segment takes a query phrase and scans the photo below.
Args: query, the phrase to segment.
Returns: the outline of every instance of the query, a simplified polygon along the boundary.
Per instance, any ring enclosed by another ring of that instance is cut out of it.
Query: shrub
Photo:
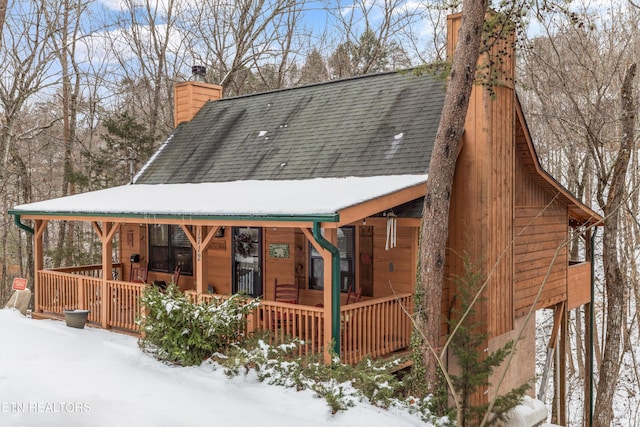
[[[258,300],[250,300],[244,295],[234,295],[226,299],[214,298],[209,303],[195,304],[172,283],[164,293],[154,286],[146,289],[142,297],[144,314],[140,321],[142,334],[139,343],[142,350],[152,354],[159,360],[185,366],[197,365],[217,352],[222,352],[231,345],[245,340],[246,318],[258,304]]]
[[[301,342],[294,340],[277,345],[269,345],[264,338],[247,342],[245,346],[236,346],[224,357],[220,357],[218,361],[226,369],[226,373],[231,376],[240,374],[242,367],[246,373],[253,368],[259,380],[270,384],[294,388],[298,390],[309,389],[326,400],[333,413],[347,408],[362,400],[366,400],[375,405],[386,408],[400,402],[400,382],[390,369],[397,361],[390,362],[372,361],[366,358],[355,367],[337,362],[329,365],[322,363],[320,355],[298,357],[297,350]]]
[[[491,377],[496,368],[500,367],[514,349],[516,342],[511,339],[501,347],[492,351],[486,349],[490,334],[486,332],[485,323],[477,319],[476,310],[473,304],[475,296],[480,292],[481,286],[485,279],[482,270],[474,266],[465,255],[463,259],[465,267],[464,276],[456,278],[456,297],[459,301],[459,305],[453,305],[451,317],[448,321],[451,331],[457,326],[450,343],[450,353],[455,359],[459,368],[459,372],[449,374],[454,390],[458,395],[460,406],[456,424],[460,427],[480,425],[489,408],[489,403],[481,404],[475,404],[473,397],[476,392],[489,386]],[[496,397],[489,417],[485,425],[489,426],[504,423],[507,419],[510,410],[519,404],[530,386],[529,382]],[[468,312],[467,317],[460,321],[464,312]],[[481,296],[478,301],[485,300]]]

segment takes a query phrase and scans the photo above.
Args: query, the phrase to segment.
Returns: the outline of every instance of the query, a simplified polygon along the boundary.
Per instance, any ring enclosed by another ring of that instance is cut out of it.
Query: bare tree
[[[51,39],[54,54],[58,61],[61,72],[60,111],[62,128],[61,133],[61,141],[64,159],[63,174],[60,194],[64,196],[76,194],[75,148],[78,111],[81,89],[81,71],[77,56],[78,41],[84,35],[81,33],[82,15],[91,2],[84,0],[65,0],[53,4],[51,8],[45,8],[47,25],[53,35]],[[59,266],[63,262],[68,265],[72,261],[71,257],[75,227],[73,222],[61,222],[59,230],[57,255],[53,264]]]
[[[287,80],[286,74],[291,65],[290,54],[295,51],[295,35],[299,24],[304,2],[296,2],[289,0],[243,0],[232,3],[216,0],[207,0],[196,3],[195,7],[186,11],[188,26],[182,29],[188,40],[190,53],[195,61],[207,66],[209,78],[212,83],[224,85],[226,94],[231,95],[246,93],[245,87],[258,73],[258,69],[268,64],[276,77],[265,79],[273,84],[283,85]]]
[[[2,42],[2,34],[3,32],[6,15],[8,0],[0,0],[0,45]]]
[[[607,323],[602,365],[600,366],[596,405],[594,411],[596,425],[610,425],[613,420],[613,401],[616,383],[619,375],[621,354],[623,342],[621,332],[625,322],[626,305],[624,277],[618,251],[621,242],[619,225],[622,217],[627,175],[631,152],[635,145],[635,124],[637,112],[637,103],[634,96],[634,81],[636,74],[636,64],[634,62],[626,69],[621,89],[621,122],[622,132],[620,144],[615,160],[612,165],[610,183],[603,208],[605,215],[605,232],[603,238],[603,259],[605,274],[605,285],[607,300]]]
[[[596,406],[594,412],[596,425],[610,425],[615,416],[612,406],[625,344],[629,339],[629,299],[631,295],[628,278],[638,267],[632,264],[625,265],[621,250],[633,236],[624,231],[633,229],[634,215],[626,214],[628,204],[637,199],[637,188],[631,183],[638,172],[632,158],[637,151],[638,131],[635,123],[637,111],[635,89],[638,83],[635,78],[638,50],[633,41],[637,39],[638,15],[619,7],[607,11],[606,16],[589,15],[546,28],[547,36],[534,41],[534,48],[528,51],[523,77],[524,99],[533,114],[529,114],[534,132],[547,134],[547,147],[541,147],[541,154],[547,166],[565,171],[563,178],[569,187],[586,198],[596,201],[606,216],[603,238],[604,300],[601,307],[602,344],[597,354],[601,354]]]
[[[355,0],[351,2],[330,2],[325,5],[328,15],[332,18],[334,37],[339,41],[328,60],[328,64],[334,78],[342,78],[395,69],[406,68],[412,63],[410,55],[402,46],[403,37],[411,24],[415,22],[419,16],[416,8],[411,4],[403,0],[386,0],[382,2],[373,2],[361,0]]]
[[[460,31],[451,64],[451,70],[441,117],[429,166],[429,183],[425,197],[420,235],[430,237],[420,239],[419,274],[417,292],[420,296],[416,303],[417,315],[417,326],[423,333],[425,338],[422,351],[425,368],[425,381],[433,394],[438,384],[437,368],[437,354],[431,346],[436,346],[440,339],[440,327],[442,291],[451,193],[459,144],[460,144],[479,57],[483,30],[488,4],[486,0],[463,0],[462,17]]]
[[[114,27],[104,35],[109,39],[108,47],[120,66],[113,71],[119,80],[113,82],[112,90],[119,92],[119,103],[116,107],[136,114],[136,118],[144,120],[152,134],[159,138],[164,138],[173,127],[173,116],[172,105],[174,80],[184,66],[184,50],[183,41],[184,35],[179,32],[177,24],[185,12],[182,8],[185,3],[177,0],[171,0],[160,2],[149,0],[140,1],[134,0],[122,0],[123,10],[118,12]],[[111,19],[111,14],[106,19]]]
[[[31,202],[31,175],[21,149],[23,145],[29,146],[32,137],[45,128],[50,127],[51,122],[32,121],[30,116],[23,114],[38,92],[55,84],[55,79],[51,75],[51,68],[55,58],[50,43],[53,36],[52,29],[46,25],[45,12],[48,3],[44,0],[24,3],[22,8],[11,10],[4,24],[4,28],[0,67],[0,71],[3,77],[0,81],[0,154],[2,158],[0,169],[0,185],[3,195],[3,209],[18,202]],[[8,227],[3,227],[2,232],[3,247],[2,284],[7,283],[7,264],[10,258],[7,254],[7,239]],[[21,271],[28,277],[33,278],[33,272],[31,239],[26,239],[27,262],[26,271]]]

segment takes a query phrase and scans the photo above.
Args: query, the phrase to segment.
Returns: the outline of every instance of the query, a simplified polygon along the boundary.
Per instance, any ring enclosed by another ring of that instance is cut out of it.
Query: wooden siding
[[[120,228],[120,237],[119,241],[120,247],[120,259],[123,263],[125,267],[123,272],[123,276],[118,279],[123,280],[129,280],[132,266],[146,266],[148,262],[147,255],[147,224],[123,224]],[[134,264],[130,262],[131,256],[135,254],[138,254],[140,258],[140,262],[134,265]]]
[[[416,272],[414,259],[416,258],[413,228],[397,226],[397,246],[385,251],[386,237],[386,218],[382,221],[376,222],[373,228],[373,278],[374,284],[373,297],[378,298],[389,296],[399,293],[413,293],[415,282]]]
[[[489,330],[493,336],[501,335],[512,330],[514,322],[513,297],[513,250],[511,245],[513,237],[514,197],[513,184],[514,162],[514,105],[515,99],[512,87],[498,86],[494,88],[496,99],[492,99],[485,93],[485,101],[491,105],[486,109],[489,116],[488,147],[492,162],[486,169],[489,182],[489,209],[486,228],[489,232],[487,253],[488,259],[486,270],[491,276],[488,291],[489,309],[488,318]],[[510,64],[511,60],[504,63]]]
[[[520,150],[516,159],[516,173],[515,178],[516,192],[514,258],[514,295],[516,316],[525,315],[536,301],[535,308],[543,308],[565,300],[567,296],[567,275],[568,255],[566,246],[563,246],[568,236],[568,213],[566,205],[562,205],[527,172],[527,158],[525,150]]]
[[[264,283],[264,299],[273,301],[275,298],[275,280],[277,279],[279,283],[296,283],[295,268],[295,229],[287,228],[265,227],[263,233],[264,245],[263,249],[264,259],[263,279]],[[287,258],[275,258],[270,255],[270,244],[287,244],[289,249],[289,254]]]
[[[174,126],[176,127],[181,123],[192,119],[207,101],[212,100],[217,100],[222,98],[222,87],[201,82],[191,81],[175,84],[174,105]]]
[[[207,258],[207,267],[206,271],[207,277],[205,282],[204,291],[208,293],[211,289],[214,293],[221,294],[231,294],[232,288],[232,265],[231,256],[233,247],[231,227],[225,227],[224,236],[219,238],[214,237],[209,244],[206,250]]]
[[[397,247],[385,251],[386,235],[386,218],[368,218],[366,226],[356,225],[356,250],[355,254],[356,280],[359,289],[363,290],[363,301],[369,297],[381,298],[399,293],[412,293],[415,285],[415,277],[417,265],[417,222],[410,226],[397,225]],[[275,278],[280,282],[298,283],[300,290],[300,303],[313,305],[322,303],[322,291],[308,289],[308,240],[298,228],[272,227],[263,227],[263,298],[273,301]],[[205,251],[207,258],[206,278],[204,282],[204,293],[211,291],[223,295],[232,293],[232,263],[233,247],[231,227],[226,227],[223,237],[213,238]],[[132,224],[123,224],[121,232],[124,237],[120,241],[124,270],[121,275],[122,280],[128,280],[132,264],[129,261],[131,254],[140,254],[140,265],[147,265],[147,248],[146,227]],[[269,248],[271,244],[286,244],[289,248],[289,258],[277,258],[270,255]],[[184,290],[195,290],[193,276],[180,276],[180,288]],[[149,272],[149,280],[171,280],[171,274],[153,272]],[[360,241],[361,236],[365,237],[366,242],[362,247]]]
[[[582,263],[570,265],[568,268],[567,291],[568,289],[567,304],[567,309],[571,310],[591,301],[591,262],[584,262]]]
[[[513,238],[513,203],[514,139],[513,124],[515,119],[513,90],[507,87],[497,87],[495,99],[485,90],[476,85],[472,92],[461,152],[458,158],[452,193],[447,261],[445,274],[448,279],[443,292],[443,310],[442,315],[445,320],[455,296],[455,285],[453,277],[464,275],[463,255],[466,253],[472,263],[483,269],[485,275],[490,275],[484,302],[476,307],[478,316],[484,320],[490,333],[495,336],[513,329],[513,256],[511,243]]]

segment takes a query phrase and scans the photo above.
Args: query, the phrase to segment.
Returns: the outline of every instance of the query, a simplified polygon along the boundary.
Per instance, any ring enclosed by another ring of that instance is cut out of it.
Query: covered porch
[[[252,213],[245,207],[231,206],[217,212],[178,195],[191,185],[128,186],[66,198],[17,207],[11,212],[22,226],[28,228],[22,221],[32,219],[35,251],[35,316],[60,317],[65,309],[90,309],[89,321],[95,326],[137,334],[141,309],[139,299],[146,286],[159,281],[170,283],[174,267],[181,266],[178,286],[196,302],[241,292],[260,298],[261,304],[248,318],[249,331],[270,330],[275,338],[287,336],[301,338],[300,355],[322,354],[328,363],[331,349],[337,352],[345,363],[356,363],[366,356],[384,357],[408,348],[412,331],[413,290],[417,257],[419,216],[406,214],[425,192],[426,176],[402,176],[337,179],[295,182],[313,195],[309,200],[292,197],[291,182],[278,182],[253,191],[266,194],[246,196],[254,202]],[[98,265],[47,269],[44,265],[42,238],[48,223],[59,220],[89,223],[101,242],[102,262]],[[299,296],[295,304],[275,300],[275,282],[295,284]],[[211,185],[200,184],[200,196],[219,190],[220,200],[233,201],[237,194],[227,187],[236,183],[223,183],[224,191]],[[168,191],[174,195],[176,209],[160,208],[152,193],[159,189],[166,200]],[[347,304],[346,295],[349,290],[362,296],[358,302]],[[132,272],[140,267],[145,271],[144,283],[138,283]],[[178,243],[163,248],[164,238]],[[132,209],[131,202],[136,196],[141,198]],[[318,202],[317,195],[329,198]],[[108,206],[98,201],[111,200]]]
[[[106,328],[127,333],[139,334],[138,321],[144,308],[140,305],[140,298],[145,288],[152,285],[116,280],[103,280],[102,266],[95,265],[38,271],[35,298],[35,316],[43,318],[61,318],[65,310],[78,309],[89,310],[89,321],[92,326]],[[405,293],[340,306],[339,317],[340,356],[343,363],[356,364],[366,356],[374,358],[388,356],[409,347],[412,327],[410,316],[413,309],[413,294]],[[331,333],[325,333],[325,317],[327,313],[324,307],[262,300],[259,306],[248,318],[248,331],[270,331],[275,339],[297,338],[304,342],[298,349],[301,356],[323,353],[326,347],[326,337],[330,337]],[[185,292],[193,302],[205,302],[214,298],[225,298],[225,295],[209,294],[199,294],[192,289]],[[122,272],[122,263],[113,264],[113,272]]]

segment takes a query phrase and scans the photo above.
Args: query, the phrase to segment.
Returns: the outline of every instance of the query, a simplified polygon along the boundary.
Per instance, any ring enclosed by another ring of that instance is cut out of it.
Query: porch
[[[104,279],[101,265],[94,265],[38,271],[35,295],[35,316],[47,318],[61,318],[65,309],[89,309],[89,321],[92,326],[135,334],[139,334],[139,326],[136,322],[142,314],[140,298],[147,284]],[[412,327],[410,316],[413,310],[413,294],[403,293],[340,306],[340,355],[343,363],[356,364],[366,356],[377,358],[391,355],[409,347]],[[325,308],[321,307],[262,300],[259,306],[248,318],[248,331],[271,331],[274,340],[290,337],[298,338],[305,343],[298,348],[301,356],[323,353],[325,340]],[[222,295],[201,294],[189,289],[186,293],[195,302],[205,302],[215,297],[226,297]],[[122,277],[123,264],[113,264],[112,277]]]

